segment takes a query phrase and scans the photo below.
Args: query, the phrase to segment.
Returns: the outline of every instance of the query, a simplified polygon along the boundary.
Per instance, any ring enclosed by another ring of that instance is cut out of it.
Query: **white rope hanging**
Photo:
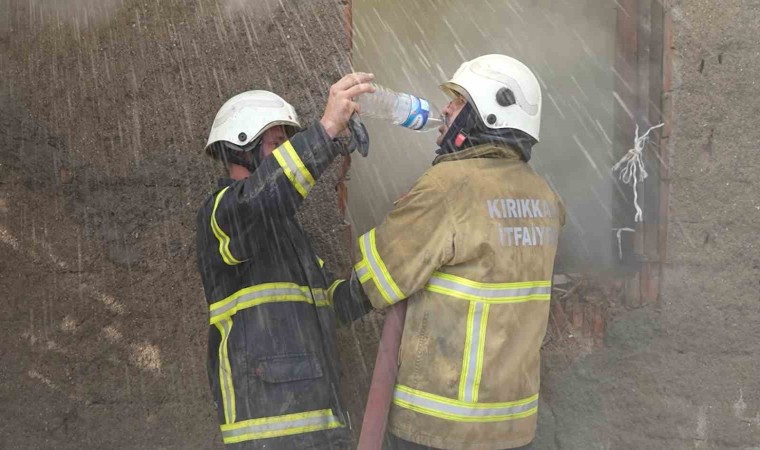
[[[634,204],[636,211],[635,222],[643,222],[643,214],[638,202],[637,184],[644,181],[648,176],[642,157],[642,153],[648,141],[650,132],[665,125],[662,123],[652,127],[642,136],[639,136],[639,125],[637,124],[635,133],[634,148],[630,149],[622,159],[611,168],[613,173],[620,168],[619,179],[625,184],[632,184],[634,195]]]
[[[635,233],[635,230],[630,228],[613,228],[613,229],[616,233],[618,244],[619,258],[621,261],[623,257],[622,248],[622,233],[625,232],[631,232]]]

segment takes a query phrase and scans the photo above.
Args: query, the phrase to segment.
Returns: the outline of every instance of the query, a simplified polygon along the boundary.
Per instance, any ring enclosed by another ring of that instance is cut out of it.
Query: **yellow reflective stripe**
[[[226,424],[234,423],[236,418],[235,395],[230,362],[228,352],[228,339],[232,326],[232,320],[228,318],[221,321],[215,324],[219,331],[221,336],[218,353],[219,363],[219,377],[223,408],[225,420]]]
[[[319,257],[317,255],[317,258],[319,265],[320,268],[323,268],[325,264],[324,260],[323,260]]]
[[[472,337],[473,333],[475,309],[477,303],[473,303],[469,305],[468,312],[463,357],[458,396],[458,399],[465,400],[466,392],[467,375],[469,372],[469,365],[471,358]]]
[[[270,438],[338,428],[344,426],[330,409],[247,420],[232,424],[220,425],[224,444],[231,444],[253,440]]]
[[[435,272],[425,287],[426,290],[446,295],[463,300],[493,304],[526,302],[531,301],[549,301],[551,296],[551,280],[508,283],[484,283],[474,281],[448,274]]]
[[[499,283],[490,283],[478,282],[454,275],[441,272],[435,272],[432,277],[435,277],[450,280],[463,285],[475,288],[490,289],[514,289],[540,287],[551,287],[551,280],[545,280],[521,282]]]
[[[367,268],[367,264],[366,259],[362,259],[361,261],[354,266],[354,269],[360,282],[363,283],[370,279],[372,275]],[[361,246],[361,240],[360,243]]]
[[[319,288],[313,288],[303,287],[301,288],[306,296],[310,296],[314,299],[316,306],[321,307],[328,307],[332,305],[331,299],[328,294],[327,290]]]
[[[380,257],[376,245],[376,229],[372,229],[370,233],[370,241],[372,254],[383,275],[386,279],[396,297],[399,299],[397,300],[403,299],[405,296],[399,288],[390,274],[384,262]],[[371,264],[369,267],[371,268]]]
[[[229,188],[229,185],[219,192],[216,196],[211,216],[211,227],[213,232],[219,243],[219,251],[224,262],[228,265],[236,265],[242,262],[233,257],[229,249],[230,241],[229,237],[220,227],[216,219],[216,211],[222,197]]]
[[[468,312],[467,325],[462,367],[458,396],[459,400],[464,401],[477,402],[478,398],[478,392],[482,375],[484,352],[485,347],[486,329],[490,305],[482,303],[471,302]]]
[[[329,306],[329,299],[327,299],[325,290],[321,288],[311,288],[307,286],[300,286],[294,283],[281,282],[279,283],[269,283],[247,287],[238,291],[226,298],[210,305],[210,323],[214,324],[225,318],[230,317],[241,310],[272,302],[302,302],[324,306]]]
[[[280,152],[280,147],[272,153],[275,158],[286,176],[290,181],[294,188],[298,191],[301,196],[305,198],[308,194],[308,190],[297,180],[294,173],[290,168],[288,164]]]
[[[420,413],[448,420],[459,422],[495,422],[518,419],[536,414],[538,403],[538,394],[524,399],[511,402],[489,403],[471,402],[451,399],[411,388],[403,385],[397,385],[394,392],[394,404],[401,407]]]
[[[305,198],[315,183],[314,178],[305,166],[290,142],[286,141],[283,145],[274,150],[273,155],[283,170],[283,172],[300,195]]]
[[[360,238],[360,250],[366,263],[366,267],[378,290],[386,302],[391,305],[405,298],[405,296],[393,279],[378,252],[376,246],[376,229],[371,230]]]
[[[301,174],[310,186],[312,186],[315,184],[315,180],[311,173],[310,173],[292,145],[292,143],[288,140],[283,144],[286,150],[296,164]]]
[[[490,305],[488,304],[483,305],[483,310],[481,318],[479,342],[478,343],[475,376],[472,391],[472,401],[477,403],[479,388],[481,383],[483,367],[483,364],[485,349],[486,332]]]

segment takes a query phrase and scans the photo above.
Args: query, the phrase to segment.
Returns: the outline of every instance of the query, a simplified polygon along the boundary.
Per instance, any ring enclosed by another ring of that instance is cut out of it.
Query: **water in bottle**
[[[359,96],[357,101],[361,106],[361,116],[370,117],[390,121],[395,124],[417,131],[430,131],[438,128],[442,123],[440,111],[435,106],[425,99],[409,94],[396,92],[373,83],[376,90],[374,93],[369,93]]]

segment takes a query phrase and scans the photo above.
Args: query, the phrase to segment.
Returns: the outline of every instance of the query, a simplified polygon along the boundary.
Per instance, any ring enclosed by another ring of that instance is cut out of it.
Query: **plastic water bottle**
[[[373,84],[376,89],[374,93],[363,94],[356,100],[361,106],[361,116],[370,117],[390,121],[395,124],[417,131],[430,131],[438,128],[442,123],[440,110],[425,99],[409,94],[396,92],[387,88]]]

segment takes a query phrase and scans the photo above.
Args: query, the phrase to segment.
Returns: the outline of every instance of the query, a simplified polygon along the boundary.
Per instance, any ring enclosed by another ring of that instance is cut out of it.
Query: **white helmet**
[[[297,129],[301,128],[296,111],[292,106],[276,94],[261,90],[254,90],[241,93],[229,99],[219,110],[214,120],[207,143],[206,152],[211,156],[216,158],[212,148],[212,144],[223,141],[233,144],[239,147],[243,147],[257,139],[269,128],[279,125],[291,126]]]
[[[475,107],[484,124],[490,129],[515,129],[523,131],[538,141],[539,137],[542,103],[542,97],[540,85],[534,73],[520,61],[504,55],[494,54],[479,57],[462,64],[451,80],[441,85],[442,90],[451,96],[462,95]]]

